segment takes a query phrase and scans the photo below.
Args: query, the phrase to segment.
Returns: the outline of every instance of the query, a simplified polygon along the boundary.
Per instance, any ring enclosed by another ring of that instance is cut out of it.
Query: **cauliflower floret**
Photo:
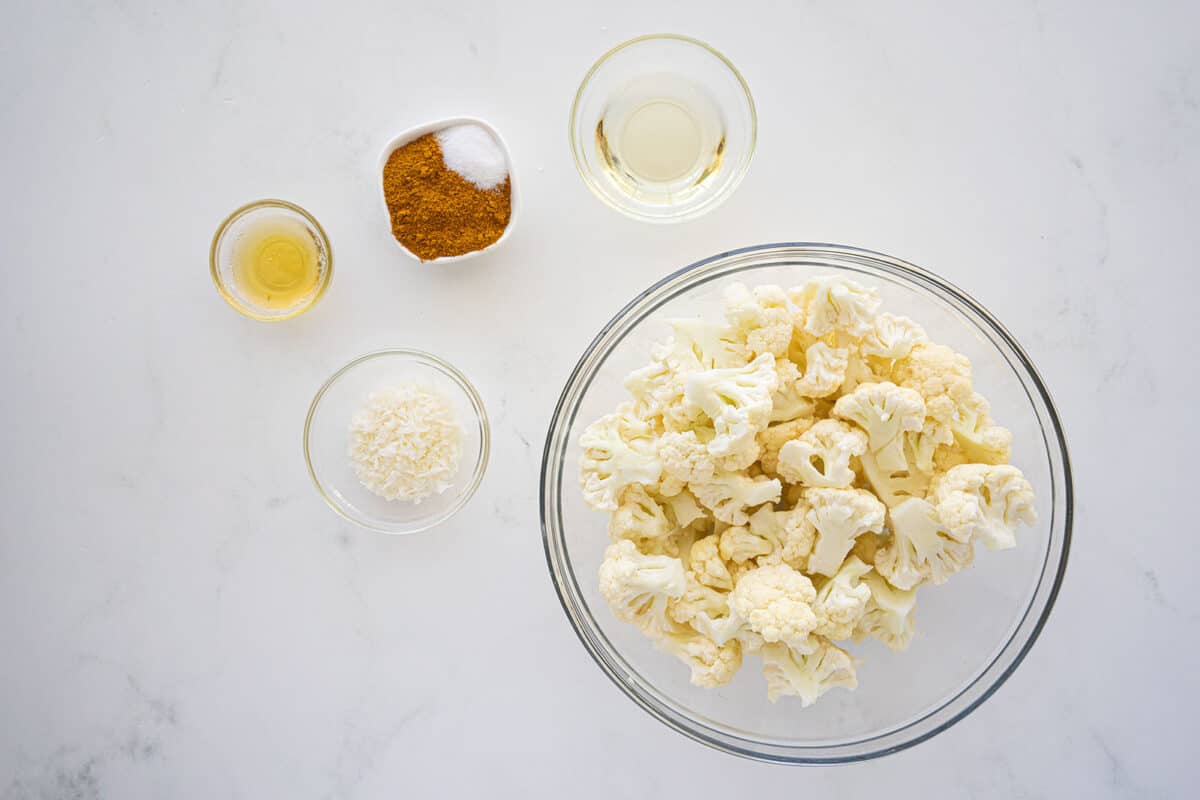
[[[861,578],[873,568],[852,555],[842,565],[835,575],[822,586],[812,607],[819,621],[814,633],[834,640],[843,640],[851,637],[855,627],[864,614],[871,596],[871,589],[861,582]]]
[[[865,434],[836,420],[828,419],[819,421],[797,438],[786,443],[779,451],[777,470],[781,478],[791,483],[799,483],[816,487],[840,488],[848,486],[855,480],[855,472],[850,466],[851,459],[864,453],[867,448],[868,440]]]
[[[837,391],[845,381],[848,364],[848,350],[844,348],[833,348],[823,342],[816,342],[805,349],[805,367],[802,377],[796,381],[794,389],[799,395],[807,397],[825,397]]]
[[[950,575],[968,566],[973,561],[974,551],[970,540],[962,541],[956,540],[939,517],[935,508],[928,501],[912,498],[890,510],[891,540],[876,553],[875,568],[889,583],[900,589],[911,589],[927,580],[935,584],[944,583]]]
[[[656,540],[642,540],[636,543],[644,554],[667,555],[673,558],[678,558],[686,564],[686,560],[691,547],[695,540],[707,534],[707,531],[698,529],[699,523],[697,525],[677,529],[667,536]]]
[[[641,620],[643,624],[653,624],[660,617],[665,617],[668,599],[681,597],[687,585],[683,564],[679,559],[660,555],[643,555],[630,540],[622,540],[609,546],[599,572],[601,594],[609,604],[617,618],[627,622],[637,622]]]
[[[786,293],[780,287],[767,285],[757,287],[751,292],[743,284],[734,283],[725,290],[725,317],[744,343],[751,355],[770,353],[778,358],[786,355],[793,334],[792,311]]]
[[[782,644],[765,644],[762,648],[763,670],[768,686],[768,698],[774,703],[780,696],[795,696],[800,699],[802,708],[810,706],[823,694],[834,687],[853,689],[858,686],[852,657],[842,649],[825,639],[814,637],[816,641],[808,653],[798,652]]]
[[[653,349],[652,354],[655,360],[665,362],[674,373],[681,374],[719,368],[731,368],[741,366],[747,363],[749,356],[744,345],[738,341],[737,331],[727,327],[711,324],[699,319],[675,319],[670,321],[672,336],[666,343]]]
[[[810,578],[786,565],[781,564],[754,568],[741,576],[729,598],[729,606],[750,629],[761,636],[766,643],[781,642],[802,651],[808,647],[809,635],[819,622],[810,606],[817,596]]]
[[[773,355],[763,354],[744,367],[727,369],[715,369],[689,374],[685,384],[685,396],[687,403],[703,411],[712,422],[716,435],[708,444],[708,451],[715,456],[725,456],[742,452],[754,445],[755,435],[768,424],[772,407],[771,398],[777,384]]]
[[[957,406],[955,417],[951,423],[952,437],[970,461],[986,464],[1005,464],[1010,456],[1012,436],[1008,430],[995,424],[989,415],[989,405],[985,398],[974,392],[965,400]]]
[[[963,355],[945,346],[926,342],[914,345],[908,356],[895,362],[892,369],[892,380],[897,384],[917,391],[925,401],[927,416],[948,427],[955,418],[958,406],[969,399],[972,393],[972,373],[970,361]]]
[[[895,651],[905,650],[910,643],[914,630],[913,612],[916,602],[916,590],[898,590],[875,572],[869,572],[862,577],[862,584],[869,588],[871,596],[864,614],[855,628],[854,636],[857,641],[869,636],[882,642]]]
[[[1035,525],[1036,519],[1032,486],[1017,467],[1006,465],[965,464],[955,467],[940,477],[931,494],[931,499],[950,535],[961,541],[981,539],[990,550],[1008,549],[1016,545],[1015,531],[1018,524]]]
[[[714,688],[728,683],[742,666],[741,644],[735,639],[720,645],[687,625],[673,623],[658,631],[653,640],[659,648],[675,656],[688,665],[691,671],[691,682],[695,685],[707,688]]]
[[[776,364],[777,387],[772,396],[772,410],[770,416],[770,422],[783,422],[802,417],[812,417],[814,410],[814,401],[801,392],[802,373],[796,363],[785,358],[777,358]]]
[[[719,535],[713,534],[699,539],[692,544],[689,555],[688,569],[696,581],[711,588],[727,591],[733,589],[733,580],[719,552]]]
[[[923,328],[912,320],[906,317],[884,313],[878,315],[874,321],[873,330],[865,336],[860,346],[860,352],[866,356],[872,356],[889,361],[894,361],[908,356],[916,344],[927,342],[928,338]]]
[[[703,518],[705,514],[692,493],[685,489],[673,495],[663,499],[663,506],[667,511],[676,529],[690,526],[695,521]]]
[[[861,384],[851,393],[839,398],[833,407],[833,415],[854,422],[867,432],[869,449],[880,466],[887,470],[902,470],[908,467],[904,451],[905,432],[922,430],[926,412],[924,400],[916,391],[887,382]]]
[[[835,276],[820,276],[788,291],[788,297],[798,309],[796,326],[814,336],[821,337],[835,331],[841,331],[855,337],[862,337],[870,331],[880,300],[876,292],[850,280]]]
[[[706,444],[700,441],[695,431],[690,430],[682,432],[666,432],[658,440],[658,455],[663,471],[670,476],[684,482],[700,482],[712,479],[717,469],[716,460],[709,452]]]
[[[770,426],[757,434],[757,442],[760,448],[760,455],[759,462],[763,472],[772,477],[777,477],[778,459],[781,448],[788,442],[798,437],[815,424],[812,419],[802,417]]]
[[[674,532],[675,528],[658,502],[648,494],[644,486],[634,483],[623,491],[620,504],[609,520],[608,530],[611,540],[616,541],[626,539],[636,542],[640,540],[656,540],[667,536]]]
[[[757,432],[753,437],[745,438],[735,450],[722,456],[717,459],[717,465],[718,471],[740,471],[745,470],[758,461],[761,455],[761,449],[757,441]]]
[[[676,379],[669,367],[663,362],[653,361],[649,365],[627,374],[624,385],[634,399],[634,412],[640,418],[648,420],[662,415],[667,407],[671,406],[676,397],[682,397],[682,386]]]
[[[860,460],[863,471],[875,495],[890,509],[911,498],[924,498],[929,487],[931,478],[929,474],[911,469],[887,470],[879,465],[874,455],[870,453],[864,453]]]
[[[888,376],[877,373],[870,363],[869,359],[855,351],[851,351],[848,357],[844,380],[840,388],[840,394],[846,394],[851,393],[859,386],[865,383],[876,383],[888,380]]]
[[[772,551],[756,559],[760,566],[776,563],[784,563],[798,570],[806,570],[808,557],[811,552],[816,536],[816,530],[806,517],[807,505],[784,511],[777,511],[765,504],[750,517],[749,528],[753,534],[772,543]]]
[[[882,530],[885,514],[885,506],[869,492],[858,489],[811,488],[805,492],[805,498],[810,507],[806,515],[808,520],[817,529],[817,538],[807,563],[809,573],[834,576],[858,536],[869,531],[877,533]]]
[[[742,563],[770,554],[775,548],[774,543],[769,540],[754,533],[742,526],[735,526],[726,529],[720,536],[719,549],[721,557],[726,561]]]
[[[753,478],[738,472],[720,472],[710,481],[690,483],[690,489],[700,503],[711,511],[717,519],[733,525],[743,525],[750,519],[747,510],[769,502],[778,502],[782,492],[782,485],[779,480],[762,477]]]
[[[716,590],[689,577],[687,588],[679,599],[668,601],[668,612],[672,619],[680,623],[690,625],[719,646],[738,636],[743,629],[742,622],[731,610],[728,603],[728,594]]]
[[[908,435],[908,442],[912,455],[912,464],[918,471],[929,474],[936,471],[935,458],[939,447],[953,444],[955,440],[951,428],[943,423],[931,417],[927,417],[920,431],[913,432]]]
[[[626,406],[614,413],[603,416],[584,431],[579,442],[583,450],[580,462],[580,480],[585,500],[593,509],[611,511],[617,509],[617,499],[624,488],[632,484],[654,485],[660,478],[662,470],[661,464],[655,455],[653,430],[649,424],[631,415],[631,407]]]

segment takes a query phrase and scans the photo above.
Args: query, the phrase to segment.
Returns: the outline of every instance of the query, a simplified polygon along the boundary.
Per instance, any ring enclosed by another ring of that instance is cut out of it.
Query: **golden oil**
[[[235,289],[248,303],[261,308],[280,310],[293,308],[317,291],[320,278],[320,257],[319,244],[313,233],[300,220],[280,215],[253,220],[232,245],[232,271]]]
[[[725,125],[721,113],[710,96],[699,87],[677,75],[659,74],[639,78],[629,83],[614,95],[596,127],[595,140],[602,162],[615,181],[627,192],[645,202],[668,205],[684,201],[722,166],[725,142]]]

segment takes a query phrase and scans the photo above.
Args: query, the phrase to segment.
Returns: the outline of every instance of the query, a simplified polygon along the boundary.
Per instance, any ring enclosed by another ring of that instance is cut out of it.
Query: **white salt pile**
[[[479,125],[468,123],[444,128],[436,133],[435,137],[441,149],[445,165],[479,188],[484,190],[494,188],[508,177],[508,162],[503,148],[492,133]]]

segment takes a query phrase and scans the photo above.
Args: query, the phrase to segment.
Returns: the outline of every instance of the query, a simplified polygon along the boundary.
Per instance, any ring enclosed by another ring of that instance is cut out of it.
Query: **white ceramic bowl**
[[[496,129],[484,120],[473,117],[452,117],[410,128],[392,139],[383,149],[378,169],[380,192],[379,196],[390,237],[399,249],[410,257],[425,264],[446,264],[472,258],[495,249],[508,238],[516,223],[519,207],[519,196],[511,154],[506,142]],[[382,174],[388,160],[394,151],[417,139],[445,128],[461,124],[474,124],[483,128],[493,135],[504,153],[508,166],[511,210],[508,224],[501,236],[493,243],[481,249],[458,255],[423,260],[398,241],[391,233],[391,218],[382,187]]]

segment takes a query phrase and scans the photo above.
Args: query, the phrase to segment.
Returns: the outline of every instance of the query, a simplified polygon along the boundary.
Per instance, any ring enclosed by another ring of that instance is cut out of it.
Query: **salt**
[[[435,137],[440,147],[446,167],[481,189],[492,189],[508,177],[507,157],[502,147],[491,132],[479,125],[468,123],[444,128],[436,133]]]

